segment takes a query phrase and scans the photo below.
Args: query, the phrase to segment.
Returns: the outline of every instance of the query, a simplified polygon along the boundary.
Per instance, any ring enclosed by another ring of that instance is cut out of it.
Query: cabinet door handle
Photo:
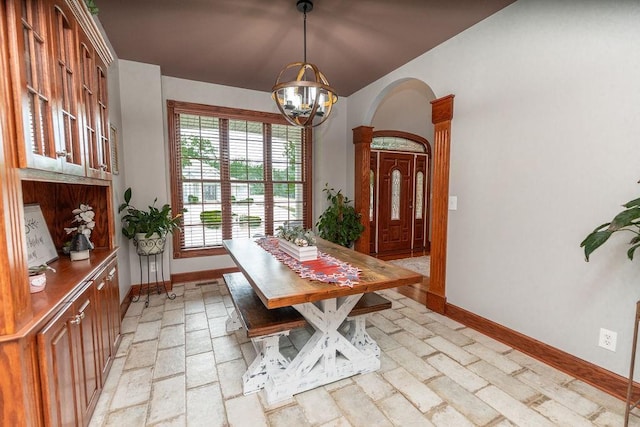
[[[105,164],[100,164],[99,167],[102,171],[106,171],[107,169],[107,165]]]
[[[70,321],[71,324],[75,325],[79,325],[85,317],[85,313],[83,312],[82,312],[77,315],[73,317]]]
[[[100,283],[97,288],[98,291],[100,291],[104,288],[105,284],[105,281],[104,281],[100,282]]]
[[[67,157],[68,155],[67,151],[65,150],[58,150],[60,151],[56,151],[56,156],[60,158],[61,157]]]

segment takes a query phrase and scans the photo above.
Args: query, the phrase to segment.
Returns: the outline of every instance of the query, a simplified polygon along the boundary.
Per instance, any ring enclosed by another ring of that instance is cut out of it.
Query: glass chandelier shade
[[[285,66],[279,74],[275,84],[272,89],[272,96],[284,118],[292,125],[304,127],[317,126],[324,122],[329,116],[333,106],[337,101],[338,97],[335,91],[329,84],[326,78],[316,65],[306,62],[306,13],[312,10],[314,4],[308,0],[298,0],[297,7],[304,15],[304,61],[291,63]]]

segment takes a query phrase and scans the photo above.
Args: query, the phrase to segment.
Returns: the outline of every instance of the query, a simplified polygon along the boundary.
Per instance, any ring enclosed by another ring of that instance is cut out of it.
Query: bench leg
[[[268,378],[282,371],[288,366],[289,362],[279,351],[279,345],[280,337],[289,335],[289,331],[284,331],[278,333],[252,338],[253,343],[257,353],[256,357],[243,375],[243,392],[245,395],[256,392],[263,388]]]
[[[234,307],[234,309],[227,319],[225,324],[226,326],[226,331],[228,332],[232,332],[243,328],[243,326],[236,309]]]
[[[358,316],[347,318],[347,323],[349,328],[344,337],[355,347],[363,353],[372,354],[379,359],[380,357],[380,349],[376,342],[366,331],[366,314]]]

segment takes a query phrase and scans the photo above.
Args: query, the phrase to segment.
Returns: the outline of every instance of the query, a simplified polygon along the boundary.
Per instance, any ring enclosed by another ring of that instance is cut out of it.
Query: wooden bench
[[[292,307],[286,307],[274,309],[267,309],[241,271],[223,275],[238,316],[231,324],[227,324],[227,330],[236,330],[241,326],[247,331],[247,337],[252,338],[276,333],[307,326],[307,322],[301,314]],[[364,294],[351,311],[348,317],[353,318],[367,314],[391,308],[392,302],[374,292]],[[241,321],[241,325],[236,322]]]
[[[297,328],[304,327],[308,324],[303,316],[292,307],[286,307],[274,309],[267,309],[243,274],[240,272],[223,274],[224,280],[228,288],[242,327],[247,331],[247,337],[251,338],[286,331]]]

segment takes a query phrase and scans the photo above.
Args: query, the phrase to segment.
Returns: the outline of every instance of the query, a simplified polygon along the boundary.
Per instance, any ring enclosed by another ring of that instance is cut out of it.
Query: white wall
[[[120,106],[122,118],[122,129],[121,136],[123,148],[120,155],[123,162],[126,187],[132,187],[131,204],[141,209],[145,209],[157,199],[155,206],[160,207],[166,203],[170,203],[167,169],[166,145],[164,141],[164,126],[162,100],[160,68],[154,65],[124,60],[118,60],[120,91]],[[129,249],[130,272],[129,283],[137,284],[141,282],[138,256],[128,240],[124,239],[122,245]],[[164,279],[169,280],[171,271],[170,267],[171,239],[167,239],[167,249],[164,254]],[[122,194],[116,196],[116,205],[123,202]],[[145,275],[143,281],[147,280]]]
[[[458,211],[450,211],[447,277],[447,299],[451,303],[617,373],[627,376],[635,305],[640,295],[640,264],[625,259],[625,239],[618,238],[594,254],[590,263],[585,263],[579,243],[596,226],[611,219],[623,203],[638,196],[640,172],[640,78],[640,3],[636,1],[569,1],[521,0],[351,96],[349,100],[348,127],[361,125],[377,95],[393,81],[414,77],[426,82],[439,97],[455,93],[452,139],[450,194],[458,196]],[[597,347],[600,326],[618,332],[618,350],[614,353]]]
[[[115,59],[110,68],[108,74],[108,85],[109,115],[110,125],[116,129],[117,137],[115,146],[117,151],[119,173],[112,176],[113,205],[113,214],[115,229],[115,244],[119,249],[117,254],[119,275],[120,300],[121,302],[127,297],[131,284],[130,275],[130,244],[120,231],[121,227],[120,218],[118,211],[118,207],[123,199],[123,193],[126,186],[125,163],[123,140],[122,118],[120,106],[120,101],[119,62]]]
[[[414,79],[408,79],[390,87],[382,94],[379,104],[374,105],[375,109],[370,124],[376,130],[398,130],[415,134],[426,138],[433,147],[434,128],[431,117],[432,106],[430,104],[436,97],[430,87],[420,80]]]

